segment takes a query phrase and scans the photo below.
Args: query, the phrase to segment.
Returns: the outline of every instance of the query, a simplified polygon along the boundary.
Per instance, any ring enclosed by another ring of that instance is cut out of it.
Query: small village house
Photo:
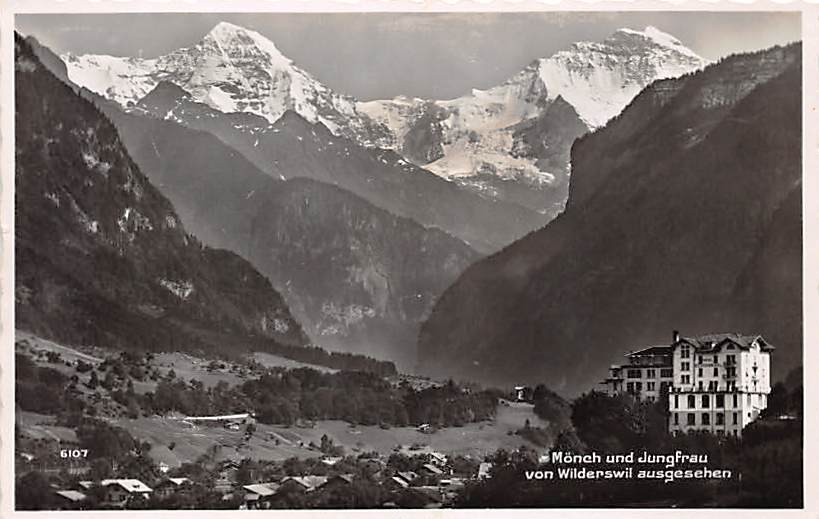
[[[162,481],[153,488],[154,494],[160,498],[164,498],[174,494],[184,494],[190,491],[193,484],[191,480],[182,476],[181,478],[169,478]]]
[[[83,509],[87,496],[82,492],[75,490],[60,490],[55,492],[58,500],[57,510],[76,510]]]

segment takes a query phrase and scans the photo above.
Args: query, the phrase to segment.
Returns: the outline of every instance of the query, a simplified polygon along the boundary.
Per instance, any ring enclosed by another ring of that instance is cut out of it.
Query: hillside
[[[192,130],[172,122],[126,114],[113,107],[107,111],[120,129],[125,143],[139,165],[174,203],[187,227],[210,245],[230,249],[247,259],[277,286],[313,341],[324,347],[392,359],[409,368],[415,361],[415,339],[421,319],[429,312],[434,301],[478,255],[464,243],[438,229],[427,229],[411,220],[390,214],[349,192],[332,185],[303,178],[282,181],[264,174],[241,156],[208,133]]]
[[[442,372],[499,383],[543,381],[566,394],[589,390],[626,351],[645,345],[667,342],[673,328],[692,335],[723,331],[758,332],[778,348],[773,359],[774,376],[782,376],[801,359],[801,250],[799,246],[801,169],[800,45],[729,57],[699,73],[656,83],[644,90],[627,109],[604,128],[577,141],[572,150],[572,179],[567,210],[549,225],[471,267],[444,294],[421,330],[419,352],[422,369],[433,374]]]
[[[15,37],[16,124],[15,263],[16,327],[52,339],[73,343],[124,349],[169,350],[206,350],[222,354],[255,346],[304,345],[307,339],[279,293],[250,264],[231,252],[209,248],[187,233],[171,204],[147,179],[127,153],[114,126],[92,105],[47,71],[26,42]]]

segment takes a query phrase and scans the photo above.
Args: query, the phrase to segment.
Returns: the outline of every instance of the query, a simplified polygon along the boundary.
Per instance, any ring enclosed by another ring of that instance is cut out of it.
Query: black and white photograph
[[[3,290],[14,313],[6,350],[13,350],[13,401],[4,405],[12,436],[2,446],[13,458],[14,511],[248,510],[359,509],[804,509],[803,260],[803,12],[763,10],[432,12],[70,12],[56,4],[54,12],[16,12],[13,16],[12,102],[13,168],[3,174],[13,196],[13,289]]]

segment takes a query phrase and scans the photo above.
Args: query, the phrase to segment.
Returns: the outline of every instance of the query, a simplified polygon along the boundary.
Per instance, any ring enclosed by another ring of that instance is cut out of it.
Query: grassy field
[[[53,416],[18,410],[15,417],[16,424],[22,434],[36,440],[37,439],[54,440],[69,444],[74,444],[78,441],[75,431],[70,428],[55,425],[55,417]]]
[[[313,365],[289,359],[268,353],[260,352],[255,352],[252,357],[255,360],[264,366],[268,368],[280,367],[288,369],[300,368],[305,367],[317,370],[322,372],[333,373],[338,371],[338,370],[323,366]]]
[[[351,426],[343,421],[317,421],[313,427],[288,427],[260,424],[249,442],[244,440],[244,430],[232,431],[217,425],[190,425],[179,419],[156,417],[118,420],[114,423],[128,430],[134,437],[152,442],[150,454],[157,462],[164,462],[173,467],[187,461],[193,461],[215,446],[219,449],[218,458],[237,459],[248,457],[256,459],[281,460],[290,457],[316,457],[322,455],[317,449],[308,447],[310,443],[319,444],[322,435],[327,434],[338,445],[344,446],[347,453],[375,451],[386,455],[398,448],[405,453],[436,451],[451,454],[468,455],[479,458],[500,448],[514,449],[523,445],[534,446],[520,436],[508,434],[522,428],[528,418],[532,426],[546,425],[532,411],[532,406],[528,404],[511,403],[499,406],[495,421],[468,424],[463,427],[442,429],[430,434],[421,433],[412,427],[396,427],[385,429],[375,426]]]

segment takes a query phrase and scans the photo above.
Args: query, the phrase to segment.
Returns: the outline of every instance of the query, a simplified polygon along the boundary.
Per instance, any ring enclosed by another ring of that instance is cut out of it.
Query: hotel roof
[[[682,337],[676,344],[683,342],[693,345],[697,351],[712,351],[716,349],[726,342],[730,342],[742,349],[749,349],[755,341],[759,343],[760,348],[764,351],[768,351],[776,349],[769,344],[759,335],[743,335],[735,333],[723,333],[719,334],[708,334],[695,337]]]

